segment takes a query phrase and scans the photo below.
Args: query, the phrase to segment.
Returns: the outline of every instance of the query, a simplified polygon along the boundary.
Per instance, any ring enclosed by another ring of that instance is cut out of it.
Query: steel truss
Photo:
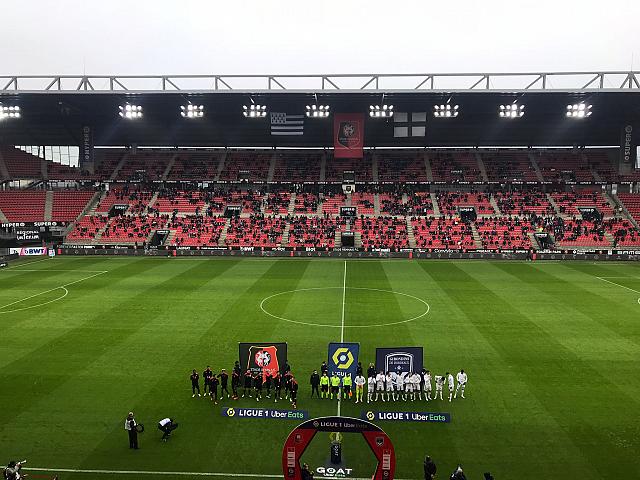
[[[269,75],[30,75],[0,76],[0,93],[87,92],[128,92],[132,93],[149,92],[277,92],[352,92],[390,93],[395,92],[476,92],[547,91],[575,92],[640,90],[640,71],[594,71],[589,72],[535,72],[513,73],[444,73],[422,74],[355,74]]]

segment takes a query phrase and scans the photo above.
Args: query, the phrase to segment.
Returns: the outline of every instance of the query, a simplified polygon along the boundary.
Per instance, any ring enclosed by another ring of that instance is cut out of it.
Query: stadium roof
[[[271,135],[269,118],[253,119],[243,117],[243,105],[257,104],[266,105],[269,112],[304,114],[307,104],[329,105],[332,113],[365,113],[365,146],[378,147],[495,146],[619,146],[623,127],[640,120],[640,72],[624,72],[580,72],[493,74],[355,75],[269,75],[153,76],[36,76],[0,77],[0,103],[21,107],[21,118],[0,121],[0,145],[79,145],[83,127],[92,126],[96,145],[260,147],[332,147],[333,118],[307,118],[304,123],[304,134],[293,137]],[[425,137],[394,138],[394,119],[368,118],[369,105],[394,104],[395,112],[427,112]],[[499,118],[499,105],[515,103],[526,106],[525,115],[517,119]],[[567,106],[582,102],[594,106],[590,118],[566,118]],[[144,117],[133,121],[118,117],[119,107],[128,103],[144,107]],[[204,117],[195,119],[180,118],[180,107],[190,103],[204,106]],[[455,118],[434,117],[434,105],[459,104],[459,115]]]

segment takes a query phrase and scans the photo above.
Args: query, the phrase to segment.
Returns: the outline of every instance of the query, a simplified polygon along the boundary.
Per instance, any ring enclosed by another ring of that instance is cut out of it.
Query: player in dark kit
[[[235,361],[234,368],[233,367],[233,372],[236,372],[238,375],[239,377],[241,374],[241,370],[240,365],[238,361]]]
[[[265,384],[266,394],[266,398],[270,398],[271,394],[272,378],[271,374],[269,373],[268,373],[265,379],[264,386]]]
[[[276,372],[276,373],[273,378],[274,396],[274,402],[278,402],[278,399],[282,400],[282,378],[280,374],[280,372]]]
[[[263,384],[262,373],[256,373],[253,377],[253,378],[254,389],[256,397],[256,401],[259,401],[262,396],[262,390]]]
[[[297,407],[297,400],[298,384],[294,377],[292,376],[290,381],[291,385],[290,387],[291,395],[291,400],[292,406],[295,410]]]
[[[253,380],[252,374],[250,370],[247,370],[244,375],[244,385],[242,397],[246,397],[244,396],[247,395],[251,398],[252,397],[251,392],[251,391]]]
[[[290,371],[285,373],[284,378],[284,382],[285,398],[289,400],[291,388],[291,380],[293,377],[292,373]]]
[[[210,381],[210,392],[212,401],[214,401],[216,405],[218,402],[218,387],[220,383],[218,376],[214,375],[213,375]]]
[[[321,375],[325,373],[329,374],[328,373],[328,367],[326,362],[324,360],[321,365],[320,372]]]
[[[238,399],[238,388],[240,384],[240,373],[234,369],[233,373],[232,371],[232,375],[231,382],[233,399],[236,400]]]
[[[217,376],[220,380],[221,390],[220,394],[222,399],[224,397],[225,391],[228,399],[230,396],[228,389],[228,374],[227,374],[225,369],[222,369],[220,374]]]
[[[210,382],[212,375],[213,377],[213,372],[211,371],[210,366],[207,366],[202,375],[204,384],[204,393],[205,397],[208,393],[207,392],[209,388],[209,395],[210,393]]]
[[[192,388],[192,398],[194,398],[196,394],[196,390],[197,390],[197,394],[199,398],[201,396],[200,392],[199,381],[199,375],[195,369],[193,369],[191,374],[190,377]]]

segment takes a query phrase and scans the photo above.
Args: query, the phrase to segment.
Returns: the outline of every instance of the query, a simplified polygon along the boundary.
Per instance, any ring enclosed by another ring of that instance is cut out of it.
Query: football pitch
[[[310,399],[309,375],[326,358],[329,341],[360,342],[362,365],[375,361],[375,347],[423,346],[425,367],[435,373],[466,371],[469,377],[465,400],[383,403],[362,406],[343,401],[340,414],[359,418],[363,410],[449,412],[451,423],[378,422],[395,444],[398,479],[421,479],[424,454],[434,457],[443,479],[461,462],[470,480],[490,470],[497,479],[591,479],[640,478],[640,419],[640,265],[630,263],[371,260],[197,258],[60,257],[14,263],[0,271],[0,449],[3,461],[27,459],[33,478],[49,478],[57,471],[61,479],[199,478],[206,477],[280,478],[282,446],[288,434],[300,421],[228,418],[221,415],[221,406],[291,408],[287,402],[224,399],[219,405],[191,395],[189,375],[193,368],[231,369],[238,356],[238,342],[287,342],[289,362],[300,385],[298,406],[312,417],[337,415],[337,401]],[[343,450],[355,477],[371,477],[373,463],[361,441],[345,438]],[[145,426],[138,451],[129,450],[123,419],[131,409]],[[168,415],[181,424],[167,443],[161,442],[157,422]],[[329,454],[329,436],[318,433],[310,463]]]

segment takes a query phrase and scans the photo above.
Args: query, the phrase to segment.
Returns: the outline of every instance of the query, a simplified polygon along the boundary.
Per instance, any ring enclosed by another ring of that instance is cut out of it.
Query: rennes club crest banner
[[[253,373],[261,373],[264,379],[268,376],[273,376],[278,372],[284,373],[284,369],[287,362],[287,343],[239,343],[239,359],[242,371],[250,370]]]
[[[363,158],[364,133],[364,114],[360,113],[338,113],[334,115],[334,158]]]

